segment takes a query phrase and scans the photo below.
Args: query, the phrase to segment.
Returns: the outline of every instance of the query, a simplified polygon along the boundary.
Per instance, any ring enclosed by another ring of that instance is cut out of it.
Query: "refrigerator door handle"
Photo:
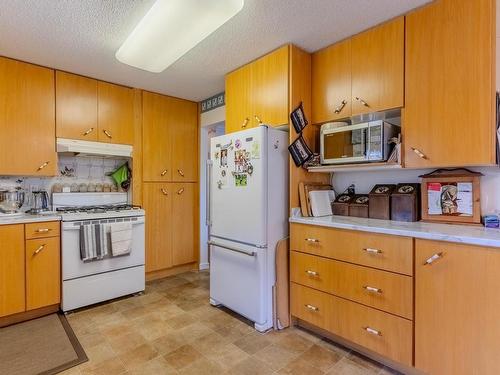
[[[246,255],[252,257],[254,257],[258,254],[255,252],[249,252],[229,246],[223,245],[219,243],[213,241],[209,241],[208,244],[208,246],[215,246],[219,247],[235,252]]]
[[[206,224],[209,228],[211,225],[211,190],[212,168],[213,164],[212,160],[207,160],[206,173]]]

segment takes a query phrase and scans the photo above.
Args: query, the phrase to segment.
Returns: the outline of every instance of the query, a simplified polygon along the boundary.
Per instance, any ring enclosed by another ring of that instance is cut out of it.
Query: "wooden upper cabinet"
[[[1,225],[0,230],[0,317],[22,312],[25,311],[25,270],[24,247],[24,224],[18,224],[16,225]]]
[[[401,107],[404,105],[404,47],[405,22],[404,17],[400,17],[352,37],[352,114],[355,115]]]
[[[276,126],[288,124],[289,108],[289,51],[290,47],[286,45],[226,75],[226,133],[247,129],[259,125],[257,118],[265,124]]]
[[[495,0],[439,0],[409,14],[406,19],[406,102],[403,129],[403,141],[405,149],[405,166],[420,168],[495,164]]]
[[[175,219],[171,221],[172,227],[172,258],[174,266],[190,263],[196,261],[195,250],[195,222],[197,215],[195,202],[196,200],[196,191],[194,183],[176,183],[171,185],[172,203],[171,216]]]
[[[273,126],[278,126],[288,124],[288,99],[288,82],[289,76],[288,72],[289,58],[289,46],[286,45],[262,57],[251,64],[252,74],[252,81],[253,111],[251,120],[255,126],[259,125],[258,118],[265,124]]]
[[[500,325],[498,320],[500,308],[500,295],[498,291],[500,262],[500,253],[497,248],[477,247],[468,245],[416,239],[415,276],[415,367],[427,374],[452,374],[456,375],[485,374],[500,374],[500,362],[497,357],[500,350]],[[439,254],[431,264],[426,264],[435,254]]]
[[[170,127],[172,136],[170,141],[172,158],[172,181],[180,181],[193,182],[197,181],[197,166],[198,160],[197,156],[198,140],[198,108],[197,103],[185,100],[174,98],[169,98],[172,110],[170,111],[171,119]]]
[[[99,127],[98,140],[102,142],[125,144],[132,145],[134,140],[134,96],[133,89],[126,87],[99,81],[98,84],[98,121]]]
[[[226,133],[230,133],[254,126],[255,122],[252,113],[254,112],[253,108],[252,93],[252,70],[250,65],[246,65],[228,74],[225,80],[225,90],[226,112],[225,129]]]
[[[333,45],[312,54],[312,122],[315,124],[343,118],[350,117],[352,108],[351,101],[351,40],[349,39]]]
[[[0,161],[0,175],[49,176],[56,176],[57,166],[57,157],[55,143],[55,86],[53,70],[18,61],[0,57],[0,109]]]
[[[77,139],[91,141],[97,141],[98,137],[97,98],[97,80],[59,71],[56,71],[56,133],[57,137],[71,139]]]

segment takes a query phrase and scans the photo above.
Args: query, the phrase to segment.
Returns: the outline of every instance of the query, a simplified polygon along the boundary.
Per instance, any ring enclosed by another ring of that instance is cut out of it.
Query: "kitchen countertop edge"
[[[57,221],[61,221],[61,215],[39,215],[23,214],[25,215],[14,217],[0,217],[0,225],[24,224],[28,223],[43,222]]]
[[[293,223],[359,231],[373,233],[385,234],[423,239],[458,243],[490,247],[496,247],[500,248],[500,230],[493,228],[485,228],[481,226],[445,224],[422,222],[402,222],[387,220],[339,216],[309,217],[293,216],[289,218],[289,222]]]

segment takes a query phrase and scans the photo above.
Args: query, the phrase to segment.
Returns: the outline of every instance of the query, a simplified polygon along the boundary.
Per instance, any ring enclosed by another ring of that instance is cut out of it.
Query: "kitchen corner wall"
[[[99,183],[105,183],[114,184],[113,179],[106,174],[112,172],[129,160],[125,158],[80,157],[70,156],[59,156],[58,165],[58,176],[54,177],[39,178],[35,177],[9,176],[0,176],[0,190],[5,187],[20,186],[26,193],[26,198],[22,210],[28,210],[31,206],[31,192],[39,190],[45,190],[50,194],[52,191],[52,186],[56,183],[64,184]]]

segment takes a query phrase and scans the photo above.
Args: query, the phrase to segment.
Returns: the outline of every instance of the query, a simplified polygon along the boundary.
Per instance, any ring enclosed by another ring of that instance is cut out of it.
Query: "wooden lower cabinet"
[[[497,357],[500,350],[500,295],[499,291],[500,279],[500,249],[435,241],[416,240],[415,278],[416,282],[415,319],[415,367],[430,375],[462,374],[466,375],[500,374],[500,362]],[[435,260],[428,265],[427,260],[436,254]]]
[[[49,238],[26,240],[26,310],[31,310],[60,303],[61,276],[60,265],[60,237],[51,237]]]
[[[153,272],[196,261],[196,206],[197,183],[143,183],[143,206],[146,212],[146,272]]]
[[[412,366],[412,337],[413,325],[412,321],[389,314],[325,293],[291,282],[291,312],[293,316],[306,321],[339,336],[398,362],[408,366]]]
[[[25,266],[24,243],[24,224],[19,224],[15,225],[0,225],[0,317],[18,313],[25,311]]]

